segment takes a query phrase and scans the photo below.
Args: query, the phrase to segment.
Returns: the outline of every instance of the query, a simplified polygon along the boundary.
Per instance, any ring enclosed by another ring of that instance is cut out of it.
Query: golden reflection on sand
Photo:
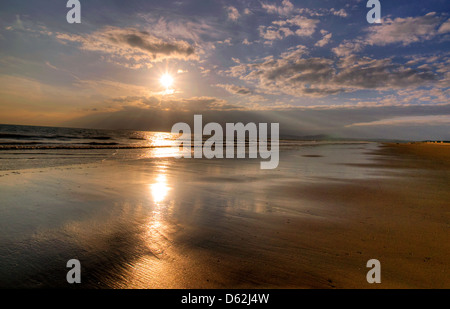
[[[171,286],[176,280],[172,269],[166,260],[169,256],[168,250],[172,245],[172,235],[174,232],[174,228],[167,220],[175,202],[168,198],[168,195],[171,190],[166,172],[168,166],[166,162],[158,167],[158,173],[151,183],[148,185],[150,197],[153,202],[153,209],[151,215],[147,218],[146,231],[142,236],[142,240],[145,242],[150,254],[143,255],[134,263],[124,287],[131,288],[166,288]],[[154,285],[148,285],[151,281]]]
[[[180,136],[171,133],[157,132],[158,133],[152,132],[145,137],[149,143],[148,146],[152,146],[140,157],[143,158],[164,158],[183,157],[185,154],[185,152],[190,152],[190,149],[180,149],[178,140],[176,139]]]
[[[148,223],[149,229],[149,235],[153,242],[159,243],[161,239],[155,239],[155,237],[160,238],[161,233],[163,233],[164,229],[163,223],[164,217],[168,210],[168,204],[166,200],[168,194],[171,189],[168,183],[166,174],[166,170],[168,167],[168,163],[163,163],[158,168],[158,173],[152,184],[149,184],[149,188],[151,197],[154,203],[152,214]]]
[[[168,193],[170,189],[170,188],[167,184],[167,178],[165,174],[159,174],[156,179],[156,183],[150,184],[150,189],[153,200],[156,204],[158,207],[160,203],[163,202]]]

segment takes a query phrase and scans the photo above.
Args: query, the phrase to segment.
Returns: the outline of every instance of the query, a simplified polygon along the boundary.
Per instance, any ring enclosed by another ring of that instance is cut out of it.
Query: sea
[[[173,157],[180,154],[177,140],[180,135],[167,132],[159,132],[124,130],[91,129],[35,126],[13,125],[0,125],[0,170],[15,170],[41,168],[90,163],[108,160],[130,160],[167,157]],[[335,144],[354,144],[354,141],[308,140],[286,138],[279,141],[280,150],[284,150],[304,146]]]
[[[111,159],[117,159],[132,158],[134,154],[142,154],[142,151],[132,151],[145,149],[148,156],[170,156],[170,151],[166,150],[173,146],[178,135],[169,133],[123,130],[105,130],[74,128],[51,127],[12,125],[0,125],[0,170],[23,169],[58,166],[85,163],[91,163]],[[119,156],[124,153],[124,157]]]

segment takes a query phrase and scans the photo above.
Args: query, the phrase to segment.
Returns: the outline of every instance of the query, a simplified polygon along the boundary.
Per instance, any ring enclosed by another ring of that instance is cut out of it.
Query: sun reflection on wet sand
[[[165,174],[159,174],[156,179],[156,182],[150,185],[151,194],[154,201],[157,205],[157,207],[159,203],[163,202],[168,193],[170,189],[170,188],[167,184],[167,178]]]
[[[173,235],[176,231],[176,227],[170,222],[169,218],[175,202],[169,198],[172,189],[169,183],[169,179],[167,175],[167,171],[169,167],[169,163],[163,163],[157,167],[155,176],[148,185],[149,201],[153,204],[151,213],[146,220],[145,231],[141,236],[144,243],[148,250],[148,254],[142,255],[133,265],[129,270],[128,277],[123,287],[130,288],[152,288],[149,284],[150,282],[159,287],[166,288],[170,287],[176,280],[172,268],[168,262],[172,258],[173,250],[169,250],[172,246]]]
[[[168,183],[166,173],[167,165],[160,165],[158,171],[156,178],[153,183],[149,184],[150,194],[154,204],[153,208],[152,215],[149,219],[148,226],[148,236],[150,241],[149,244],[152,248],[156,245],[158,247],[157,251],[159,254],[161,250],[160,245],[168,238],[164,235],[166,228],[164,221],[164,216],[167,215],[169,204],[166,200],[168,194],[171,189]]]

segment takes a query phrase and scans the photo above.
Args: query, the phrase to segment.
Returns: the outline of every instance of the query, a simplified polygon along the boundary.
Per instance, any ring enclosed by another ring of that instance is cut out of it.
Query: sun
[[[172,76],[166,73],[167,74],[162,75],[160,79],[160,81],[161,85],[165,87],[167,91],[172,85],[174,80]]]

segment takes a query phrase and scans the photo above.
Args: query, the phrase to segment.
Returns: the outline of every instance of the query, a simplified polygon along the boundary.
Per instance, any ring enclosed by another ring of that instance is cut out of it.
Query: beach
[[[335,307],[340,300],[334,290],[450,289],[450,1],[327,1],[278,0],[274,1],[157,1],[145,0],[115,1],[2,1],[0,7],[0,284],[14,303],[27,299],[35,304],[48,293],[96,290],[102,303],[124,293],[141,294],[149,304],[181,305],[269,304],[282,308],[309,302],[301,296],[310,295],[314,304],[328,299]],[[315,295],[322,288],[333,294],[328,298]]]
[[[272,170],[261,170],[257,159],[181,159],[155,154],[153,149],[124,149],[105,159],[76,164],[0,170],[0,287],[59,288],[272,288],[450,288],[450,195],[449,188],[450,146],[435,144],[330,143],[281,148],[279,168]],[[82,283],[77,286],[66,282],[66,262],[71,259],[79,259],[82,269]],[[381,264],[381,284],[368,284],[366,262],[377,258]]]

